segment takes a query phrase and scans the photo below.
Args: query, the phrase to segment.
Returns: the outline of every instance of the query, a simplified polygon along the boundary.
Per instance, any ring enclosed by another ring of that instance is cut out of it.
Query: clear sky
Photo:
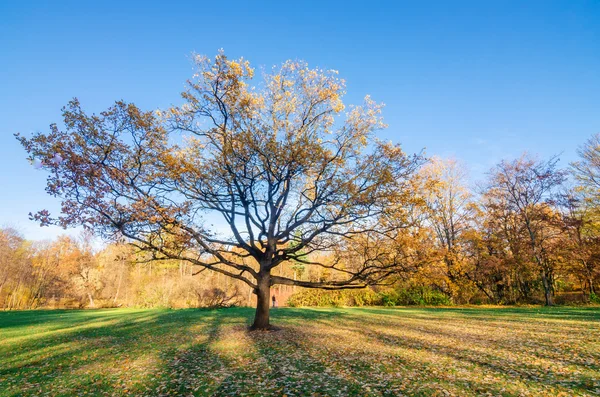
[[[514,158],[525,150],[545,157],[560,153],[563,167],[576,158],[576,148],[594,133],[600,132],[600,0],[536,1],[479,0],[475,1],[295,1],[259,2],[247,1],[139,1],[48,1],[0,0],[0,225],[16,226],[30,239],[52,238],[62,231],[56,228],[41,228],[27,219],[28,212],[44,208],[57,211],[58,201],[44,194],[45,174],[29,165],[13,134],[46,131],[51,122],[60,122],[60,109],[73,97],[78,97],[86,110],[99,112],[118,99],[131,101],[148,110],[179,102],[179,94],[191,73],[190,52],[212,55],[221,47],[232,57],[245,56],[255,66],[268,68],[289,58],[307,60],[311,65],[339,70],[348,83],[347,103],[358,103],[366,93],[387,104],[384,115],[390,127],[380,135],[401,143],[409,153],[425,148],[428,155],[453,156],[465,162],[475,180],[502,158]]]

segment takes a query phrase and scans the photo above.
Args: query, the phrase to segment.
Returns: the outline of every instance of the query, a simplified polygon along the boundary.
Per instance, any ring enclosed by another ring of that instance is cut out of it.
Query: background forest
[[[453,159],[430,158],[412,180],[414,202],[408,210],[411,219],[397,243],[417,253],[403,271],[390,277],[378,286],[355,290],[323,291],[285,285],[277,285],[271,290],[279,305],[367,305],[529,304],[600,303],[597,293],[600,283],[600,135],[595,135],[580,147],[578,161],[561,170],[557,158],[540,159],[526,154],[515,160],[501,162],[488,172],[484,182],[473,188],[461,163]],[[211,271],[200,271],[185,261],[173,260],[156,261],[126,244],[111,243],[94,250],[91,235],[84,233],[77,239],[64,236],[52,241],[27,241],[13,228],[0,229],[0,306],[4,309],[110,307],[185,307],[254,306],[256,298],[250,287],[239,281]],[[277,269],[275,274],[296,280],[319,281],[335,279],[339,275],[324,268],[290,260]],[[327,262],[327,253],[311,253],[306,256],[320,255],[319,262]]]

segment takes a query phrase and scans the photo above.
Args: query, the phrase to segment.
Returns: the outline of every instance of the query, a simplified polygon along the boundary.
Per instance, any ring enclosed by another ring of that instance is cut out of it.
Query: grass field
[[[231,396],[246,395],[301,396],[392,395],[449,396],[487,395],[491,396],[534,395],[547,396],[600,395],[600,310],[592,308],[412,309],[359,308],[351,309],[274,309],[271,322],[283,327],[281,331],[248,333],[246,327],[253,314],[253,309],[236,308],[217,310],[144,310],[122,309],[108,310],[0,312],[0,396],[110,395],[185,396]]]

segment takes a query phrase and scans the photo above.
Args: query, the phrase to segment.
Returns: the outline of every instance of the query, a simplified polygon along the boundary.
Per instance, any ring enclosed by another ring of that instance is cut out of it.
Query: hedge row
[[[334,291],[322,290],[304,290],[293,295],[288,300],[288,306],[294,307],[307,306],[315,306],[319,307],[334,306],[395,306],[418,305],[450,305],[451,302],[448,296],[440,292],[427,287],[413,287],[406,289],[389,289],[376,292],[370,288],[354,290],[338,290]]]

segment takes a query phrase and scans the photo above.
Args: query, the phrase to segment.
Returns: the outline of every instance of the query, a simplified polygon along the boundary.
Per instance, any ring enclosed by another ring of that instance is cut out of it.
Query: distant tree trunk
[[[259,278],[257,281],[257,287],[255,291],[257,298],[257,303],[254,321],[253,325],[249,328],[252,330],[266,330],[270,328],[269,320],[270,300],[270,276],[269,271],[265,271],[261,270],[259,274]]]
[[[88,292],[89,293],[87,293],[90,305],[90,307],[94,308],[95,306],[95,305],[92,294]]]
[[[548,306],[553,306],[552,291],[552,290],[549,278],[547,273],[544,269],[544,271],[542,271],[542,281],[544,289],[545,301],[545,305]]]
[[[10,299],[9,297],[8,302],[7,308],[10,310],[17,308],[18,302],[17,300],[20,294],[21,285],[22,281],[22,277],[19,277],[16,287],[14,287],[10,295]]]
[[[4,286],[8,281],[9,275],[7,270],[3,278],[2,282],[0,282],[0,297]]]
[[[120,270],[118,282],[116,292],[114,297],[113,304],[117,305],[117,302],[121,286],[122,282],[124,268],[123,270],[123,261],[121,258],[121,261],[119,269]]]
[[[297,272],[295,268],[294,271],[294,275],[293,273],[294,279],[295,282],[297,279]],[[296,291],[296,285],[293,285],[292,290],[294,294]]]
[[[592,272],[589,265],[587,261],[583,260],[581,260],[583,267],[585,270],[587,281],[589,284],[589,293],[591,294],[595,294],[595,290],[594,289]]]
[[[480,291],[484,293],[489,300],[494,303],[499,303],[499,299],[494,298],[490,293],[488,293],[483,284],[470,276],[466,271],[465,274],[466,278],[474,284]]]

